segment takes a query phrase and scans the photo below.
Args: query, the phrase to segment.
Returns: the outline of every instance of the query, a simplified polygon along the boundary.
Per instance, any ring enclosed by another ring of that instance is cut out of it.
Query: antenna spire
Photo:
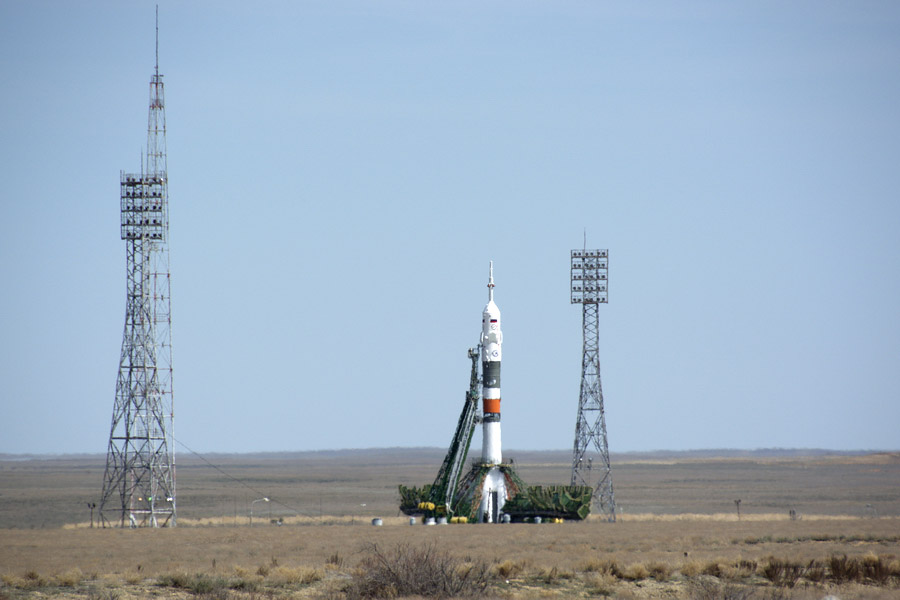
[[[155,68],[155,72],[157,76],[159,71],[158,66],[159,62],[158,60],[159,38],[158,12],[158,3],[156,6],[156,53],[155,57],[156,59]]]
[[[489,281],[487,285],[489,292],[489,301],[493,301],[493,289],[495,286],[493,276],[493,261],[490,261],[489,274]]]

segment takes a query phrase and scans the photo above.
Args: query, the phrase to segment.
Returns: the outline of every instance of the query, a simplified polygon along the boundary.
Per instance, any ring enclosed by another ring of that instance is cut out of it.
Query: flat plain
[[[0,599],[30,596],[85,598],[172,597],[365,597],[357,583],[378,553],[436,551],[464,565],[487,565],[485,587],[476,595],[507,598],[568,597],[673,598],[821,598],[832,592],[842,598],[899,598],[900,589],[900,453],[757,452],[656,453],[612,455],[613,480],[618,510],[615,524],[593,517],[586,522],[544,524],[413,526],[398,512],[397,484],[418,485],[432,481],[444,452],[425,448],[243,455],[178,456],[178,528],[156,529],[91,528],[90,502],[98,502],[105,460],[104,456],[0,457]],[[568,483],[569,468],[567,452],[510,452],[521,478],[532,484]],[[836,581],[828,561],[844,556],[872,572]],[[787,577],[773,572],[782,561],[788,566]],[[376,516],[385,523],[381,528],[370,525]]]

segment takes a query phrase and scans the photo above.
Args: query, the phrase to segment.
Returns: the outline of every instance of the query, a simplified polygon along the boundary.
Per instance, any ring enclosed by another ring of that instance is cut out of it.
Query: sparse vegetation
[[[793,588],[805,571],[805,567],[801,564],[791,560],[773,557],[769,557],[766,563],[762,568],[762,575],[767,579],[777,586]]]
[[[435,543],[418,546],[401,544],[387,550],[375,544],[371,544],[349,587],[345,590],[348,598],[391,598],[414,595],[430,598],[474,597],[483,595],[492,578],[490,566],[485,561],[465,562],[440,549]]]
[[[690,581],[688,587],[691,600],[751,600],[754,596],[754,591],[752,587],[733,583],[734,582],[723,582],[716,578],[709,576],[705,576]]]
[[[245,467],[258,486],[293,495],[288,503],[310,510],[310,514],[285,516],[279,528],[262,519],[250,529],[241,502],[229,500],[205,513],[179,515],[179,528],[163,531],[99,530],[81,526],[51,530],[26,512],[16,514],[17,528],[4,527],[0,547],[0,600],[21,600],[34,597],[58,600],[116,600],[151,596],[201,600],[253,600],[308,597],[323,600],[349,600],[393,593],[399,586],[373,557],[375,547],[392,567],[404,564],[394,553],[405,544],[413,558],[428,544],[455,567],[445,578],[478,582],[474,596],[519,600],[556,597],[657,598],[752,600],[818,600],[825,596],[887,600],[900,592],[900,526],[899,509],[900,468],[881,462],[876,492],[848,484],[821,491],[829,478],[851,481],[859,469],[820,463],[810,469],[817,473],[815,504],[803,505],[803,519],[790,520],[787,511],[764,513],[755,508],[767,492],[763,483],[753,496],[743,492],[742,516],[715,512],[716,496],[703,496],[696,507],[685,502],[698,499],[698,480],[707,484],[718,472],[726,482],[739,478],[747,462],[713,461],[630,467],[629,478],[641,478],[640,498],[624,484],[617,489],[617,498],[632,509],[644,502],[678,514],[632,510],[621,513],[615,525],[592,519],[577,524],[408,526],[408,517],[396,517],[396,477],[388,467],[322,460],[314,463],[298,485],[295,461],[276,467]],[[41,518],[49,522],[53,493],[70,503],[73,488],[47,493],[42,487],[31,502],[8,503],[0,496],[0,520],[19,506],[42,505]],[[878,519],[839,515],[853,512],[850,500],[866,495],[883,498]],[[519,469],[527,481],[552,480],[557,468],[523,460]],[[15,463],[15,480],[0,459],[0,484],[23,495],[23,463]],[[425,480],[443,454],[408,469],[406,464],[393,465],[414,481]],[[753,465],[755,481],[778,479],[781,465]],[[422,572],[421,555],[394,572],[408,578]],[[327,492],[337,484],[351,492],[329,503]],[[424,599],[452,593],[427,591],[412,593]],[[384,518],[384,527],[370,527],[372,515]],[[185,510],[200,511],[204,505],[191,499]],[[726,490],[720,496],[728,504],[737,496]],[[322,517],[318,512],[320,493],[326,500]],[[803,493],[802,484],[792,480],[790,489]],[[75,481],[67,470],[60,481]],[[224,498],[219,490],[208,498]]]

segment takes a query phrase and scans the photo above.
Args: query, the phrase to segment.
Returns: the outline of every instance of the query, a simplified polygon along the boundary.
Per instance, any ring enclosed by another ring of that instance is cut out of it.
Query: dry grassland
[[[90,529],[86,501],[97,500],[103,457],[74,457],[34,460],[0,460],[0,599],[32,597],[84,598],[109,600],[144,597],[216,598],[350,598],[361,595],[358,581],[371,570],[373,550],[438,548],[457,560],[453,573],[485,564],[487,588],[479,595],[502,598],[601,597],[710,599],[714,598],[818,600],[830,593],[842,598],[900,598],[900,459],[897,455],[727,458],[680,456],[613,457],[614,481],[621,512],[615,525],[594,519],[582,524],[412,526],[398,514],[396,484],[419,484],[431,480],[443,454],[436,450],[380,451],[213,457],[219,471],[198,460],[182,460],[179,469],[179,527],[154,530]],[[527,482],[556,484],[567,479],[566,453],[519,453],[518,468]],[[846,556],[853,565],[868,566],[868,574],[838,584],[828,567],[829,558]],[[264,495],[274,502],[254,504],[254,527],[248,527],[249,502]],[[383,528],[368,524],[374,515],[385,519]],[[742,498],[740,521],[733,501]],[[799,521],[788,518],[790,508],[800,513]],[[270,519],[283,519],[284,526],[270,525]]]

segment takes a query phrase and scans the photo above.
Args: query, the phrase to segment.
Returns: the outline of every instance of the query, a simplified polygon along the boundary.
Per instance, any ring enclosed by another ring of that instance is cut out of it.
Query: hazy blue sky
[[[899,449],[900,432],[900,2],[881,2],[418,2],[160,2],[160,67],[167,89],[177,439],[199,451],[299,450],[383,446],[447,446],[469,382],[467,349],[478,341],[489,259],[495,261],[496,300],[504,315],[503,447],[558,450],[572,446],[580,376],[581,309],[568,303],[568,252],[583,244],[610,249],[610,305],[601,307],[601,361],[610,450],[788,447]],[[154,2],[0,1],[0,291],[0,452],[106,452],[125,312],[125,244],[119,237],[119,170],[137,171],[146,138],[148,86],[154,63]]]

